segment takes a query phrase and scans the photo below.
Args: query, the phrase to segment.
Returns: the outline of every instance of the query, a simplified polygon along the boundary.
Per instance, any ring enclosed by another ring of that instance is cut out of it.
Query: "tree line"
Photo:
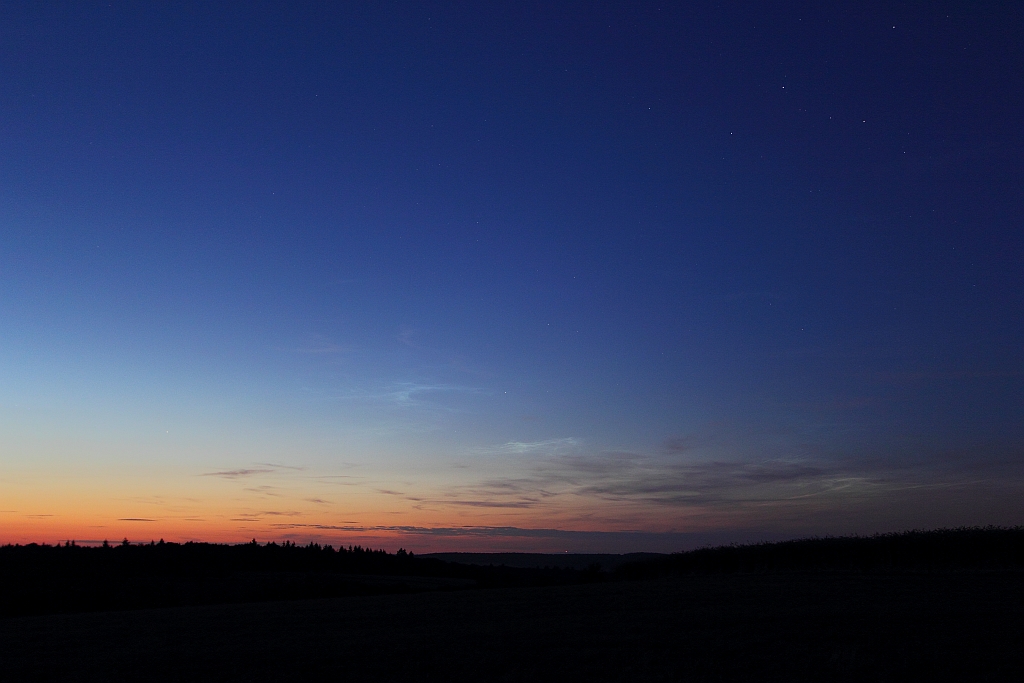
[[[0,595],[0,616],[178,606],[183,605],[317,598],[486,587],[565,584],[595,580],[595,573],[553,568],[482,567],[419,557],[401,548],[395,553],[353,545],[337,548],[312,542],[303,546],[289,541],[230,545],[196,542],[179,543],[165,542],[131,543],[126,539],[117,544],[80,545],[72,541],[56,544],[0,545]]]

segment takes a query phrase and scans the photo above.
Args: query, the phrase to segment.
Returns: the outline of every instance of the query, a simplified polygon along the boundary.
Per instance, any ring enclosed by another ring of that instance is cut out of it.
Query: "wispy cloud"
[[[685,436],[676,436],[667,438],[663,443],[663,450],[668,453],[673,454],[680,454],[694,449],[697,444],[697,439],[690,434]]]
[[[451,500],[444,503],[451,505],[486,508],[517,508],[522,509],[531,508],[536,506],[536,501],[525,500],[515,501],[485,500]]]
[[[269,510],[265,511],[241,512],[236,514],[239,515],[231,520],[235,521],[254,522],[259,521],[265,517],[298,517],[303,516],[304,512],[290,510],[282,511]]]
[[[871,485],[873,481],[863,475],[843,472],[839,468],[815,463],[777,459],[754,462],[738,462],[718,461],[681,464],[665,463],[652,459],[625,456],[584,462],[564,462],[550,465],[536,474],[545,482],[568,484],[575,494],[622,501],[634,500],[667,505],[717,504],[731,502],[780,500],[797,496],[816,496],[840,488]]]
[[[816,503],[824,507],[842,500],[868,499],[879,495],[918,489],[944,490],[996,481],[1000,471],[1007,475],[1015,466],[1014,482],[1024,478],[1020,458],[992,457],[973,460],[959,453],[944,458],[939,454],[913,462],[891,458],[781,457],[741,460],[706,460],[683,456],[690,451],[686,442],[665,444],[668,455],[654,456],[627,452],[594,454],[570,453],[531,456],[517,474],[485,478],[473,483],[449,486],[441,497],[426,501],[428,505],[509,508],[558,508],[570,504],[575,508],[587,498],[597,504],[617,503],[696,510],[731,509]],[[523,453],[537,453],[524,448]]]
[[[278,487],[267,485],[260,485],[262,486],[247,487],[242,490],[268,496],[279,497],[281,494]]]
[[[401,382],[393,384],[391,390],[381,396],[398,406],[430,406],[439,407],[438,402],[426,399],[431,395],[454,394],[475,394],[480,392],[478,388],[446,384],[428,384],[412,382]]]
[[[452,406],[446,405],[445,396],[450,397],[462,396],[485,393],[480,388],[442,383],[431,383],[411,381],[392,382],[376,390],[355,387],[334,396],[335,400],[356,401],[389,406],[400,409],[421,409],[447,411],[456,410]]]
[[[502,444],[474,449],[474,453],[489,454],[557,454],[576,449],[580,442],[576,439],[571,437],[529,442],[512,441]]]
[[[250,477],[278,472],[301,472],[306,471],[307,467],[270,463],[255,463],[256,467],[221,470],[201,474],[200,476],[205,476],[220,477],[230,479],[237,479]]]
[[[231,479],[235,479],[273,472],[273,468],[245,468],[241,469],[226,470],[204,473],[199,476],[208,476],[221,477]]]

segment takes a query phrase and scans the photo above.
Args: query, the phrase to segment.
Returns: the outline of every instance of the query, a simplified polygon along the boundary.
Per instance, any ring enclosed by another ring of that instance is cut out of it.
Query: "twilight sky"
[[[0,543],[59,540],[311,540],[427,550],[669,551],[706,543],[957,525],[1024,523],[1024,31],[1024,11],[1018,3],[513,3],[51,3],[0,5]]]

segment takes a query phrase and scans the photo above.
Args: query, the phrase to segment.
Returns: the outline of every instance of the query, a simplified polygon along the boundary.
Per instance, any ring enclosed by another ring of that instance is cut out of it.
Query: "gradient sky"
[[[670,551],[703,543],[959,525],[1024,523],[1024,230],[1024,11],[1019,3],[516,3],[25,3],[0,4],[0,542],[130,540],[296,540],[433,550]]]

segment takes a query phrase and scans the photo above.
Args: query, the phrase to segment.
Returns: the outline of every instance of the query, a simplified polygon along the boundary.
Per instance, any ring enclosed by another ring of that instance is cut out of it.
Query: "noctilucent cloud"
[[[52,3],[5,3],[0,10],[0,542],[285,539],[428,550],[669,551],[706,543],[1024,521],[1024,266],[1024,10],[1014,3],[568,3],[518,5],[425,3]]]

